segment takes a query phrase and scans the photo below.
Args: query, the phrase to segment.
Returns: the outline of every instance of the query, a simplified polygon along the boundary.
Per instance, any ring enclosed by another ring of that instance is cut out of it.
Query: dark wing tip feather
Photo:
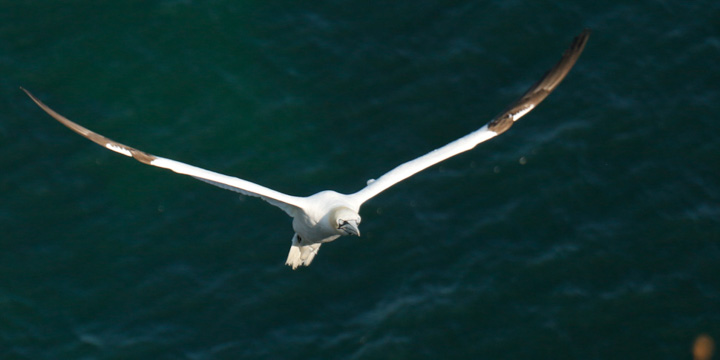
[[[155,156],[114,141],[73,122],[62,115],[56,112],[45,104],[24,88],[20,86],[20,89],[24,92],[45,112],[59,122],[84,137],[104,147],[111,150],[133,158],[143,163],[148,164],[157,157]]]
[[[585,29],[582,33],[574,38],[570,46],[566,49],[561,58],[556,65],[545,74],[541,80],[528,90],[527,94],[539,90],[544,90],[548,92],[548,94],[561,82],[576,62],[583,50],[589,38],[591,32],[589,29]]]
[[[591,33],[590,29],[585,29],[582,33],[575,37],[569,47],[566,49],[561,58],[553,67],[544,74],[542,78],[530,87],[522,96],[488,124],[489,129],[499,134],[509,129],[516,120],[541,102],[554,90],[570,71],[583,51]]]

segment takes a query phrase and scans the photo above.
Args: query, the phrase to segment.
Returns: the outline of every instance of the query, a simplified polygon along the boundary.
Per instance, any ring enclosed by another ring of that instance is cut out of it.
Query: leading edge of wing
[[[291,196],[242,179],[221,174],[173,160],[160,157],[144,152],[112,140],[77,124],[56,112],[37,98],[27,90],[21,87],[20,89],[26,93],[39,107],[56,120],[77,133],[101,146],[118,153],[133,158],[141,163],[171,170],[176,173],[188,175],[219,187],[241,193],[245,195],[259,197],[280,208],[293,217],[296,208],[302,208],[304,199],[299,197]]]
[[[471,149],[479,144],[496,136],[508,130],[514,122],[532,110],[550,94],[565,77],[578,59],[586,44],[590,34],[590,30],[586,29],[574,39],[561,58],[543,77],[529,88],[518,100],[514,102],[504,111],[479,129],[444,146],[413,160],[404,163],[385,174],[376,180],[369,181],[366,187],[350,196],[357,202],[361,204],[397,183],[425,169],[446,159]]]

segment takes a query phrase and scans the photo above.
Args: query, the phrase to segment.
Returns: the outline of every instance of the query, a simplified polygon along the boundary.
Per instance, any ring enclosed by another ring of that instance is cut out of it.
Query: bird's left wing
[[[280,208],[294,218],[298,211],[303,208],[306,202],[305,198],[292,196],[276,191],[248,181],[214,172],[180,162],[173,160],[156,156],[117,142],[96,133],[73,122],[50,108],[25,89],[21,88],[39,107],[55,119],[70,129],[96,143],[110,150],[133,158],[142,163],[171,170],[177,173],[191,176],[199,180],[212,184],[216,186],[250,196],[259,197],[271,204]]]
[[[511,127],[513,123],[536,107],[539,103],[547,97],[564,78],[576,62],[583,50],[590,34],[590,30],[585,30],[575,38],[558,62],[536,83],[527,90],[518,100],[513,103],[503,112],[494,118],[480,129],[416,159],[407,162],[395,168],[376,180],[369,181],[366,187],[350,196],[357,202],[361,204],[395,184],[431,166],[451,157],[474,148],[475,146],[504,132]]]

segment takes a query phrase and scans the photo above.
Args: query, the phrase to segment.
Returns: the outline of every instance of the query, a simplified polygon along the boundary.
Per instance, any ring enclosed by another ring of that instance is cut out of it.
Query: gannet
[[[506,131],[518,120],[532,110],[551,93],[565,77],[578,59],[585,46],[590,34],[590,30],[585,30],[574,39],[559,61],[537,82],[533,85],[516,101],[479,129],[413,160],[404,163],[376,179],[367,181],[367,186],[353,194],[344,194],[329,190],[305,197],[293,196],[235,177],[225,175],[169,159],[150,154],[107,138],[75,123],[51,109],[27,90],[20,87],[42,110],[67,127],[94,142],[112,151],[133,158],[142,163],[171,170],[176,173],[188,175],[213,185],[249,196],[258,197],[280,208],[293,218],[292,225],[294,232],[286,264],[294,269],[302,265],[310,265],[322,245],[347,235],[360,236],[359,226],[361,222],[360,209],[365,202],[401,181],[439,162],[472,149],[477,145]]]

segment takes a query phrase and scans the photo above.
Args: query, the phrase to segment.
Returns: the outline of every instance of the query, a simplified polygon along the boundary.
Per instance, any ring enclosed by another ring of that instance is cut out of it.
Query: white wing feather
[[[480,129],[416,159],[412,160],[401,165],[368,184],[365,188],[351,195],[351,198],[359,203],[363,203],[383,191],[395,184],[429,167],[453,156],[469,150],[473,148],[478,144],[487,140],[497,135],[497,133],[489,130],[487,124]]]
[[[586,30],[575,38],[558,63],[552,68],[520,98],[499,115],[478,130],[414,160],[404,163],[374,181],[368,181],[368,185],[361,190],[348,196],[353,203],[361,204],[395,184],[437,163],[473,148],[479,144],[504,132],[517,120],[535,108],[564,78],[575,63],[587,42],[590,32]],[[145,164],[168,169],[180,174],[188,175],[211,184],[247,195],[259,197],[279,207],[293,217],[309,204],[307,198],[291,196],[242,179],[217,173],[176,161],[152,155],[114,141],[80,126],[54,111],[26,90],[22,89],[35,103],[51,116],[72,130],[94,142],[110,150],[133,158]]]
[[[191,176],[203,181],[219,187],[237,192],[245,195],[258,197],[280,208],[294,218],[298,210],[303,208],[306,202],[305,198],[292,196],[265,187],[248,181],[214,172],[180,162],[152,155],[112,140],[94,132],[75,123],[54,111],[26,90],[22,89],[38,106],[55,119],[72,130],[94,142],[108,149],[123,155],[131,157],[143,163],[154,166],[171,170],[177,173]]]
[[[398,166],[374,181],[369,181],[366,187],[349,196],[355,201],[361,204],[397,183],[431,166],[458,154],[470,150],[479,144],[504,132],[517,120],[532,110],[543,100],[547,97],[564,78],[573,66],[582,52],[590,34],[590,30],[586,30],[577,36],[558,62],[537,82],[526,91],[522,96],[499,115],[494,118],[480,129],[450,143],[427,154]]]

